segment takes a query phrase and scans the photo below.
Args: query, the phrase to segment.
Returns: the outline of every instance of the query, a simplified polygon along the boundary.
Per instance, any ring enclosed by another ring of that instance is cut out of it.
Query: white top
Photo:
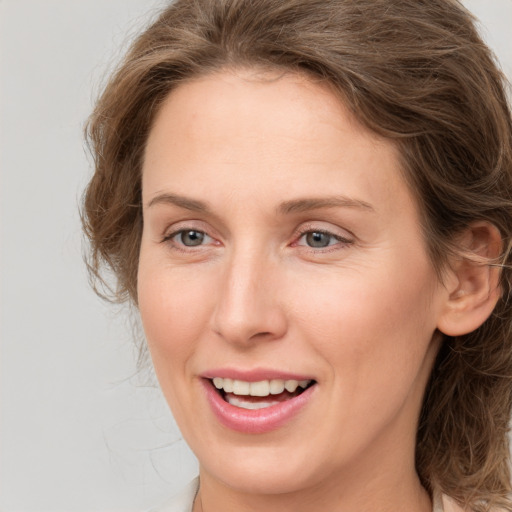
[[[146,512],[192,512],[193,503],[199,487],[199,477],[196,477],[178,494],[160,506],[152,509]],[[433,499],[433,512],[463,512],[463,510],[452,500],[445,495],[441,496],[436,492]]]
[[[199,487],[199,477],[197,477],[189,483],[186,487],[181,490],[181,492],[160,506],[149,510],[146,512],[192,512],[193,503]]]

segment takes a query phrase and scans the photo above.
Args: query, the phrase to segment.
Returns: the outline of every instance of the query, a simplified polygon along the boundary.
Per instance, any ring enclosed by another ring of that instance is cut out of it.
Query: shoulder
[[[449,497],[445,495],[443,495],[441,499],[442,501],[442,512],[467,512],[462,508],[453,500]]]
[[[146,511],[149,512],[192,512],[192,508],[195,496],[197,492],[199,484],[199,479],[198,477],[193,480],[177,494],[161,505]]]
[[[434,491],[433,496],[433,512],[471,512],[464,509],[453,500],[453,499],[446,495],[441,493],[439,489]]]
[[[439,500],[440,500],[440,507],[437,509],[435,505],[433,512],[472,512],[472,510],[466,509],[457,504],[454,500],[446,495],[442,495]],[[503,509],[491,508],[489,512],[507,512]]]

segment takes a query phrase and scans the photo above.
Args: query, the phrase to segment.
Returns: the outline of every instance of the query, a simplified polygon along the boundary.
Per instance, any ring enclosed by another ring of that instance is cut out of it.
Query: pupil
[[[189,246],[198,246],[203,242],[204,238],[204,233],[197,231],[192,230],[190,231],[186,231],[181,234],[181,240],[184,245]]]
[[[306,240],[308,245],[312,247],[325,247],[329,245],[330,240],[331,236],[324,233],[318,232],[311,232],[306,235]]]

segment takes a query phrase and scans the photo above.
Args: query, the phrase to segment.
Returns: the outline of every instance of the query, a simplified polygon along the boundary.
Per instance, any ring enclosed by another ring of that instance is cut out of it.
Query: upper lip
[[[316,380],[310,375],[296,373],[273,369],[257,368],[248,370],[244,370],[232,368],[217,368],[204,371],[200,376],[207,379],[212,379],[216,377],[227,378],[249,382],[257,382],[265,380],[271,380],[275,379],[284,380],[296,380],[300,381],[305,380]]]

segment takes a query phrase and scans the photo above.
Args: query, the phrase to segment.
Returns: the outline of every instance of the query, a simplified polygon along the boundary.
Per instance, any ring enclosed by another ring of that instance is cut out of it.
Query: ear
[[[499,284],[500,268],[491,264],[501,255],[502,243],[500,233],[494,225],[487,222],[475,222],[461,236],[459,243],[461,251],[457,259],[451,263],[446,281],[447,298],[440,316],[437,327],[440,331],[449,336],[458,336],[470,333],[482,325],[492,312],[501,294]]]

